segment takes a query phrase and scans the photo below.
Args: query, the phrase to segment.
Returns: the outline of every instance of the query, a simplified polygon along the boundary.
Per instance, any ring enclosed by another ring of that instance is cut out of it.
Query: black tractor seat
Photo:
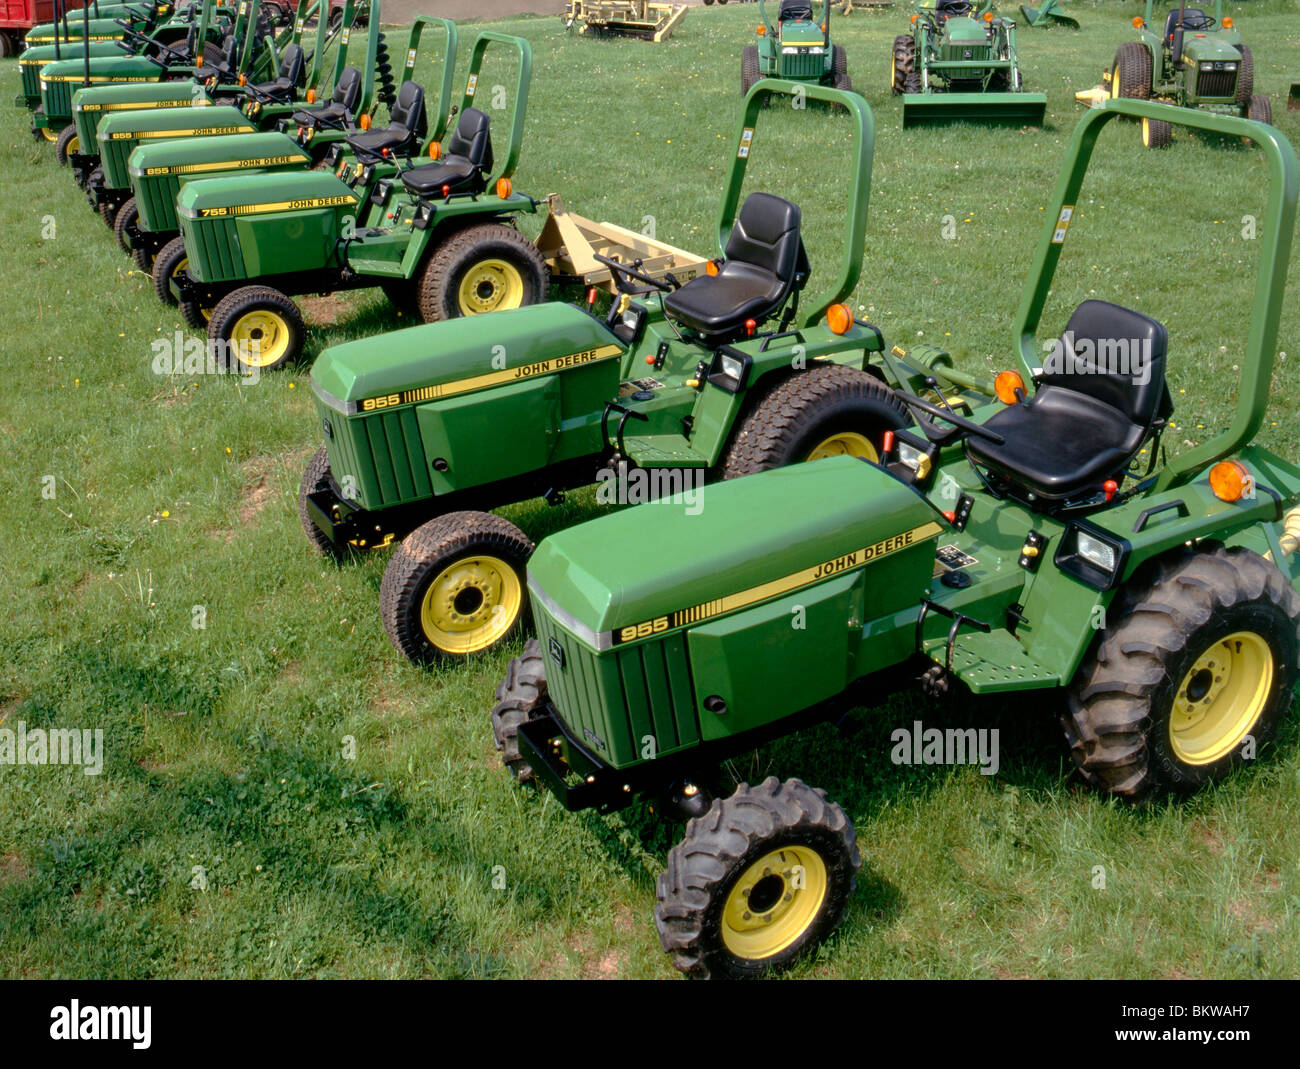
[[[1109,478],[1121,479],[1125,469],[1152,435],[1160,429],[1173,410],[1165,379],[1167,333],[1164,326],[1148,316],[1105,301],[1087,299],[1076,308],[1059,343],[1047,359],[1035,393],[1024,403],[1007,406],[984,423],[1006,440],[1000,446],[975,436],[966,440],[970,455],[978,464],[1024,490],[1033,504],[1050,507],[1098,489]]]
[[[425,95],[423,87],[412,81],[407,81],[402,86],[390,113],[390,122],[386,127],[350,134],[346,140],[361,160],[371,162],[383,156],[386,150],[391,155],[410,155],[427,134],[427,121],[425,109]]]
[[[452,136],[447,143],[445,156],[440,160],[404,171],[401,176],[404,187],[411,193],[420,197],[436,197],[445,195],[444,188],[449,193],[479,193],[485,188],[487,175],[493,166],[489,116],[477,109],[467,108],[462,113]]]
[[[287,103],[292,101],[298,88],[302,82],[305,64],[304,50],[298,44],[291,44],[283,51],[276,79],[252,85],[253,95],[277,103]]]
[[[352,127],[355,112],[360,100],[362,81],[361,71],[354,67],[346,67],[340,76],[330,102],[324,106],[298,110],[293,113],[292,122],[298,126],[341,129]]]
[[[793,21],[812,21],[812,5],[810,0],[781,0],[778,12],[778,22]]]
[[[1189,9],[1182,12],[1184,30],[1189,31],[1202,31],[1208,29],[1209,21],[1203,9]],[[1174,9],[1168,12],[1164,29],[1165,41],[1171,43],[1178,24],[1180,9]]]
[[[706,343],[722,344],[742,333],[747,319],[760,322],[776,313],[807,279],[809,267],[800,234],[801,214],[798,205],[769,193],[750,193],[739,211],[726,246],[724,261],[716,275],[700,275],[663,298],[663,309],[668,316],[699,334]]]

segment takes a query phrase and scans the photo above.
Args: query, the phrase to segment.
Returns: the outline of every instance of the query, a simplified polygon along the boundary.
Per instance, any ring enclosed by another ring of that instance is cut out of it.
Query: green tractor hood
[[[839,457],[762,473],[685,492],[567,529],[544,540],[529,561],[529,584],[534,598],[559,624],[597,650],[693,624],[795,591],[864,564],[879,566],[886,558],[934,540],[942,529],[935,510],[925,498],[878,467],[853,458]],[[922,589],[933,563],[933,549],[909,555],[920,569],[918,590]],[[898,583],[897,569],[874,573],[868,567],[867,590],[875,582]],[[639,629],[645,634],[626,635],[623,629]]]
[[[208,106],[212,103],[205,89],[187,80],[163,83],[107,85],[78,89],[72,98],[72,113],[82,151],[90,154],[96,150],[95,134],[102,117],[119,112]]]
[[[422,325],[373,338],[343,344],[324,351],[311,370],[314,391],[325,404],[346,414],[372,410],[375,399],[383,399],[385,408],[426,401],[545,374],[582,363],[620,355],[624,349],[601,322],[577,308],[560,301]]]
[[[89,65],[89,80],[90,84],[133,82],[156,82],[161,80],[166,72],[148,57],[137,55],[92,56]],[[84,59],[62,59],[48,64],[39,72],[42,83],[71,83],[82,84],[86,79],[86,67]]]

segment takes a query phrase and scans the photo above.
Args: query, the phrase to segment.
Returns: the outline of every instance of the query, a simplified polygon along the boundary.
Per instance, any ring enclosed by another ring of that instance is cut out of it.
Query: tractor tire
[[[509,662],[506,677],[496,686],[496,702],[491,713],[491,721],[496,748],[501,752],[504,765],[518,784],[536,783],[534,771],[522,757],[519,749],[518,732],[520,725],[534,719],[545,704],[548,696],[544,661],[540,645],[535,638],[526,641],[522,654]]]
[[[404,539],[388,563],[381,583],[380,610],[384,626],[394,647],[415,664],[427,664],[442,660],[458,660],[488,649],[510,638],[522,625],[528,613],[525,568],[534,546],[516,526],[488,512],[462,511],[440,516],[423,524]]]
[[[1141,135],[1143,145],[1148,148],[1160,149],[1167,148],[1172,142],[1172,127],[1169,122],[1162,120],[1152,120],[1144,118],[1141,121]]]
[[[207,324],[208,343],[228,367],[232,358],[242,374],[260,373],[277,369],[297,359],[301,354],[306,331],[300,310],[290,298],[278,290],[265,286],[244,286],[225,295],[216,305]]]
[[[747,95],[750,89],[761,77],[761,71],[757,46],[752,45],[743,47],[741,58],[741,88],[742,96]]]
[[[69,124],[61,130],[55,144],[55,156],[57,163],[61,166],[67,166],[69,162],[69,156],[79,152],[80,146],[75,124]]]
[[[431,322],[534,304],[545,299],[548,291],[548,270],[544,259],[534,244],[514,228],[502,223],[470,225],[451,235],[429,256],[418,285],[418,308],[422,320]]]
[[[891,91],[895,96],[912,91],[907,88],[908,82],[915,72],[915,39],[910,35],[899,35],[894,40],[891,59]]]
[[[840,45],[832,45],[832,84],[835,89],[847,92],[852,91],[852,83],[847,71],[847,57],[845,48]]]
[[[731,797],[715,800],[706,814],[688,821],[683,839],[669,852],[666,869],[657,879],[655,918],[662,946],[673,956],[673,965],[692,978],[745,978],[783,969],[816,948],[840,924],[862,864],[854,828],[842,807],[795,778],[782,783],[770,776],[754,788],[742,782]]]
[[[1121,592],[1107,616],[1118,624],[1102,631],[1067,691],[1068,713],[1061,720],[1074,762],[1088,782],[1106,792],[1137,801],[1159,790],[1190,791],[1222,778],[1243,759],[1239,751],[1249,736],[1256,750],[1273,734],[1280,716],[1289,708],[1300,655],[1300,596],[1275,565],[1246,548],[1217,549],[1186,552],[1159,563],[1149,581],[1131,592]]]
[[[1272,126],[1272,115],[1271,102],[1268,97],[1261,94],[1254,94],[1250,97],[1245,117],[1251,120],[1260,122]]]
[[[705,6],[711,6],[715,1],[716,0],[703,0]]]
[[[138,270],[145,274],[152,275],[154,256],[147,248],[131,249],[131,256]]]
[[[1241,57],[1238,74],[1235,98],[1237,104],[1243,108],[1248,106],[1254,94],[1254,77],[1253,56],[1249,46],[1241,45]]]
[[[1118,47],[1111,73],[1110,96],[1146,100],[1150,99],[1152,79],[1152,57],[1145,45],[1139,42],[1125,42]]]
[[[301,523],[308,540],[319,553],[336,561],[341,560],[346,556],[346,549],[331,541],[311,520],[307,505],[309,495],[330,489],[331,471],[326,447],[322,445],[310,459],[302,477],[298,497],[298,511]]]
[[[164,305],[176,306],[177,302],[169,287],[170,280],[179,271],[186,268],[188,261],[183,237],[179,236],[163,246],[154,260],[152,273],[155,294]]]
[[[729,479],[798,462],[846,453],[874,460],[878,457],[884,431],[903,427],[911,421],[908,409],[889,387],[863,370],[831,364],[796,373],[760,397],[736,431],[723,456],[723,477]]]
[[[99,203],[96,210],[101,218],[110,230],[115,230],[116,218],[121,204],[106,200]]]
[[[134,196],[127,199],[121,206],[117,214],[114,225],[114,233],[117,243],[123,252],[129,256],[134,253],[127,241],[127,228],[138,220],[138,209],[136,200]]]

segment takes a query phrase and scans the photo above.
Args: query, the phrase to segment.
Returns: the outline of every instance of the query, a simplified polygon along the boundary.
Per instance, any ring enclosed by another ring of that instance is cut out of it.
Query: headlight
[[[1080,531],[1077,536],[1076,544],[1078,556],[1087,561],[1102,571],[1108,573],[1114,572],[1117,555],[1116,547],[1112,546],[1093,536]]]
[[[1224,64],[1224,70],[1231,72],[1235,72],[1237,69],[1237,64],[1234,62],[1228,62]]]
[[[1203,62],[1199,65],[1201,71],[1211,71],[1215,68],[1213,62]]]
[[[784,46],[782,49],[782,53],[786,55],[793,55],[798,53],[798,48],[793,46]]]
[[[1060,540],[1053,562],[1059,570],[1100,591],[1112,589],[1120,580],[1131,547],[1127,540],[1086,520],[1079,520],[1069,525]]]
[[[814,55],[824,55],[824,48],[821,46],[816,46],[809,48],[808,53]]]
[[[901,463],[916,473],[918,480],[922,480],[929,474],[931,467],[931,459],[922,451],[898,439],[897,444],[898,459]]]
[[[753,363],[752,356],[729,346],[722,346],[716,351],[708,377],[709,383],[733,394],[739,393],[744,387]]]
[[[718,368],[719,373],[730,379],[737,380],[741,377],[744,369],[744,365],[741,360],[725,354],[721,354],[719,359]]]

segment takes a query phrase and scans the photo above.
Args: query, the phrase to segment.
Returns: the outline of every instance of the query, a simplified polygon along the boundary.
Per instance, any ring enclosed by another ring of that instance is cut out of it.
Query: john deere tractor
[[[532,50],[525,39],[485,30],[475,42],[460,112],[448,141],[429,145],[435,159],[417,166],[384,157],[377,162],[349,162],[341,153],[327,158],[335,169],[202,179],[183,186],[176,201],[181,237],[161,251],[154,265],[155,284],[169,287],[190,326],[206,326],[210,344],[239,363],[270,370],[299,356],[306,328],[291,295],[381,286],[393,301],[428,321],[537,303],[546,294],[546,264],[538,248],[509,223],[518,212],[536,212],[539,202],[513,190],[511,178],[521,151]],[[495,156],[489,115],[473,106],[484,55],[491,45],[507,47],[518,56],[518,74],[505,152]],[[349,132],[349,123],[340,117],[337,125]]]
[[[1014,325],[1016,367],[980,386],[932,351],[894,349],[884,360],[897,399],[915,421],[891,434],[878,455],[827,459],[709,487],[701,510],[681,500],[640,505],[552,535],[532,554],[527,578],[537,632],[499,685],[491,720],[497,745],[515,779],[543,783],[568,809],[616,808],[642,796],[689,820],[657,883],[655,917],[664,949],[691,976],[746,976],[789,965],[835,930],[853,890],[861,855],[849,813],[796,778],[725,790],[720,764],[770,739],[917,682],[931,694],[954,689],[980,694],[1040,691],[1044,710],[1058,705],[1070,753],[1090,784],[1126,799],[1197,788],[1219,779],[1272,738],[1300,675],[1300,469],[1251,442],[1265,416],[1296,211],[1300,162],[1278,131],[1247,119],[1124,99],[1088,112],[1076,127]],[[1173,123],[1253,140],[1264,152],[1272,182],[1234,417],[1226,430],[1162,463],[1158,443],[1172,413],[1166,364],[1198,356],[1153,316],[1096,298],[1078,305],[1054,346],[1036,336],[1063,245],[1079,226],[1074,210],[1099,131],[1119,116]]]
[[[55,19],[51,22],[34,25],[24,36],[24,47],[29,48],[44,45],[90,42],[121,41],[127,29],[146,33],[170,16],[174,6],[167,0],[143,0],[139,3],[103,3],[93,0],[84,5],[87,20],[83,20],[81,11],[70,17],[66,4],[55,1],[54,8]]]
[[[308,120],[321,115],[318,107],[280,103],[290,95],[277,93],[279,86],[246,87],[256,92],[243,110],[253,124],[280,114],[290,123],[297,114],[304,122],[291,133],[277,131],[154,142],[129,143],[118,159],[129,180],[130,195],[118,211],[115,227],[119,242],[143,271],[152,272],[157,253],[174,241],[172,254],[185,258],[176,211],[177,193],[188,182],[224,176],[289,171],[305,172],[327,157],[335,173],[351,173],[357,165],[371,166],[375,179],[397,175],[399,162],[424,153],[428,144],[443,141],[450,111],[457,47],[457,29],[452,21],[431,16],[418,16],[408,35],[401,81],[389,93],[389,122],[384,127],[370,125],[375,100],[365,77],[356,82],[360,92],[355,103],[357,125],[309,125]],[[444,31],[443,63],[436,108],[430,120],[424,87],[411,80],[425,27],[439,25]],[[368,54],[373,54],[376,72],[383,72],[388,58],[377,18],[368,22]],[[159,275],[158,296],[166,302],[174,302],[168,284],[178,265],[173,261]],[[341,76],[335,80],[347,90],[346,68],[336,66]],[[338,64],[344,63],[346,41],[340,48]],[[105,165],[105,185],[114,181]],[[346,107],[346,99],[332,103]]]
[[[741,68],[741,90],[743,96],[760,78],[771,77],[830,86],[843,91],[851,90],[851,80],[848,74],[846,52],[843,46],[832,44],[830,33],[830,0],[824,0],[820,22],[813,21],[813,0],[780,0],[775,23],[770,20],[763,0],[759,0],[761,23],[758,29],[759,43],[742,49]]]
[[[303,525],[312,544],[329,555],[403,539],[387,566],[381,589],[381,616],[395,648],[414,661],[455,660],[484,650],[514,634],[528,613],[523,571],[533,545],[521,530],[488,510],[538,496],[556,504],[566,489],[623,478],[625,484],[698,486],[709,475],[735,476],[785,464],[845,454],[877,458],[887,431],[903,423],[906,411],[867,366],[884,349],[880,332],[839,303],[853,291],[861,270],[874,134],[870,112],[857,94],[765,78],[746,97],[718,219],[718,259],[697,277],[656,279],[631,262],[598,257],[620,276],[622,292],[606,314],[560,302],[418,327],[325,350],[311,372],[325,444],[306,468],[299,499]],[[847,108],[856,125],[843,257],[827,288],[804,294],[811,267],[802,247],[800,207],[768,192],[740,195],[763,101],[800,95]]]
[[[1216,0],[1214,15],[1183,5],[1168,11],[1158,30],[1159,14],[1154,12],[1155,0],[1147,0],[1145,16],[1133,18],[1140,40],[1119,45],[1112,67],[1105,74],[1105,89],[1110,97],[1163,101],[1185,107],[1201,108],[1212,113],[1238,115],[1270,125],[1272,121],[1271,101],[1254,90],[1254,64],[1250,47],[1244,44],[1232,18],[1222,16],[1222,1]],[[1141,124],[1143,144],[1154,149],[1169,146],[1173,134],[1170,123],[1145,118]]]
[[[1014,21],[996,15],[992,0],[919,0],[911,17],[912,33],[895,37],[891,58],[891,88],[894,95],[903,95],[903,127],[924,123],[962,120],[1040,125],[1045,115],[1046,94],[1025,92],[1018,62]]]

